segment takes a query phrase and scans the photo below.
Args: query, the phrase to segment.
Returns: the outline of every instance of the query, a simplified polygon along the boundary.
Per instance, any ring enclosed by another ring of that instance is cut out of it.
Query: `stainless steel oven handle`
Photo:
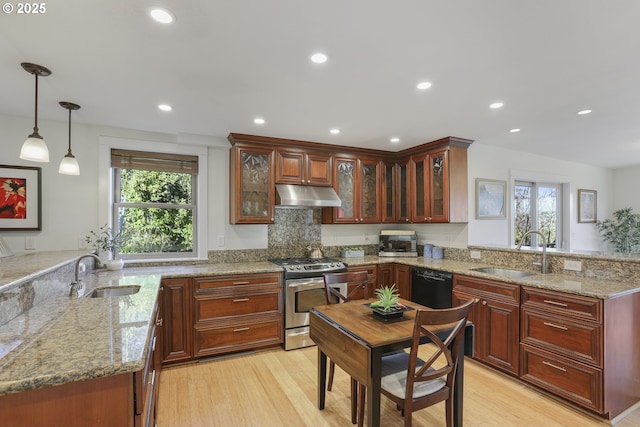
[[[312,289],[320,287],[324,287],[324,278],[308,278],[306,279],[287,279],[286,284],[287,288],[292,288],[296,290],[300,289],[302,290],[310,288]]]
[[[293,337],[305,335],[309,335],[309,331],[307,330],[305,331],[293,333],[288,333],[287,336],[289,337]]]

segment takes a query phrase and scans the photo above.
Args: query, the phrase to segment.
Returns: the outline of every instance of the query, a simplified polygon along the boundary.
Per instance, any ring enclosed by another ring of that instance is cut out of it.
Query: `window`
[[[120,230],[125,238],[120,252],[124,258],[162,258],[191,257],[196,255],[197,220],[196,186],[198,171],[198,157],[182,155],[111,149],[111,166],[113,170],[113,227],[116,232]]]
[[[562,185],[545,183],[516,181],[514,187],[515,216],[514,227],[515,246],[519,243],[525,233],[531,230],[538,230],[545,235],[547,242],[547,247],[561,247],[558,241],[562,242]],[[530,234],[524,239],[523,246],[538,247],[542,244],[537,234]]]

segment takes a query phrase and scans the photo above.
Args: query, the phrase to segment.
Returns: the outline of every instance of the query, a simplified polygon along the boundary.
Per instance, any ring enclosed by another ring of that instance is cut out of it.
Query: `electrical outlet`
[[[225,239],[224,235],[219,235],[218,238],[218,246],[220,247],[224,247],[225,243]]]
[[[565,260],[564,263],[564,269],[566,270],[577,271],[581,271],[582,269],[582,262],[580,261]]]
[[[25,237],[25,250],[35,250],[36,248],[36,241],[35,237]]]
[[[481,259],[481,252],[476,250],[471,250],[470,253],[470,258],[473,259]]]

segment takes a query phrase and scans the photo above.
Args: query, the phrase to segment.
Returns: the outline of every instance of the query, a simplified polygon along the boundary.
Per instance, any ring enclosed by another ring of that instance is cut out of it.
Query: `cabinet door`
[[[358,199],[360,203],[359,216],[356,220],[357,223],[379,223],[381,218],[380,207],[380,195],[381,191],[380,184],[380,168],[381,162],[378,160],[370,160],[359,160],[359,175],[360,179]]]
[[[334,208],[334,221],[337,223],[355,223],[357,218],[358,212],[356,212],[357,206],[356,182],[357,180],[357,159],[352,159],[340,158],[336,157],[335,161],[336,165],[334,187],[341,201],[341,207]]]
[[[162,357],[163,363],[189,360],[192,356],[191,333],[191,312],[190,308],[191,290],[191,279],[166,279],[162,281],[162,304],[163,322]]]
[[[485,333],[483,325],[479,323],[479,312],[478,314],[479,307],[478,303],[474,303],[469,313],[468,320],[474,324],[474,341],[473,339],[474,346],[473,357],[478,359],[482,351],[481,346],[484,341],[483,337]],[[462,305],[468,302],[477,299],[477,297],[463,292],[457,291],[454,289],[452,293],[452,306],[454,307]]]
[[[383,162],[381,178],[382,179],[381,186],[382,190],[381,199],[382,212],[381,219],[382,223],[393,223],[397,222],[396,215],[397,212],[396,205],[397,198],[396,193],[397,189],[396,180],[396,167],[395,163],[387,162]]]
[[[278,149],[276,153],[276,183],[285,184],[305,184],[304,168],[305,156],[303,152],[282,150]]]
[[[394,269],[395,264],[389,263],[387,264],[379,264],[377,268],[377,279],[378,277],[376,288],[379,288],[385,286],[391,286],[395,281],[395,267]]]
[[[481,359],[485,362],[507,372],[517,375],[519,374],[519,311],[517,306],[487,299],[482,299],[480,303],[480,317],[479,322],[484,326],[485,332],[484,341],[480,355]]]
[[[414,190],[411,213],[411,222],[418,223],[428,222],[428,204],[429,196],[428,192],[429,186],[428,180],[429,170],[428,156],[422,156],[411,157],[411,182]]]
[[[312,153],[308,153],[306,156],[306,184],[321,186],[331,186],[333,182],[332,178],[333,174],[333,158],[330,154]]]
[[[395,267],[395,271],[394,275],[396,286],[399,290],[400,297],[404,299],[411,300],[411,267],[406,265],[396,264]]]
[[[375,297],[374,289],[377,287],[377,274],[378,270],[376,265],[368,265],[366,266],[362,266],[348,267],[348,272],[363,271],[367,271],[368,275],[368,297],[371,298]],[[364,297],[364,292],[354,295],[353,299],[360,299]]]
[[[396,196],[396,218],[397,222],[402,222],[407,223],[411,221],[410,206],[411,208],[411,183],[409,177],[410,173],[409,172],[410,168],[408,159],[407,159],[396,164],[395,172],[396,182],[395,188]]]
[[[448,222],[449,218],[449,187],[448,172],[447,151],[439,151],[441,152],[430,153],[428,157],[428,162],[429,172],[428,179],[429,183],[428,200],[428,212],[429,222]]]
[[[236,172],[230,179],[234,180],[230,217],[231,223],[273,223],[275,211],[274,202],[275,195],[273,163],[273,150],[256,148],[232,147],[232,169]]]

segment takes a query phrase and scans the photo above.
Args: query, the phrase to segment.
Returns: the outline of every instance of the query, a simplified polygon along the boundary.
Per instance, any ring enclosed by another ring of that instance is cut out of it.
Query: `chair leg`
[[[356,424],[357,422],[357,415],[356,411],[358,402],[358,383],[355,379],[351,378],[351,420],[352,424]]]
[[[451,397],[445,401],[446,421],[446,426],[448,427],[452,427],[453,425],[453,400]]]
[[[329,366],[329,370],[327,386],[327,391],[331,391],[333,383],[335,367],[335,363],[332,361],[330,361]]]
[[[358,417],[357,419],[358,423],[358,427],[364,427],[364,414],[365,410],[366,392],[366,386],[362,384],[359,384],[358,391]]]

